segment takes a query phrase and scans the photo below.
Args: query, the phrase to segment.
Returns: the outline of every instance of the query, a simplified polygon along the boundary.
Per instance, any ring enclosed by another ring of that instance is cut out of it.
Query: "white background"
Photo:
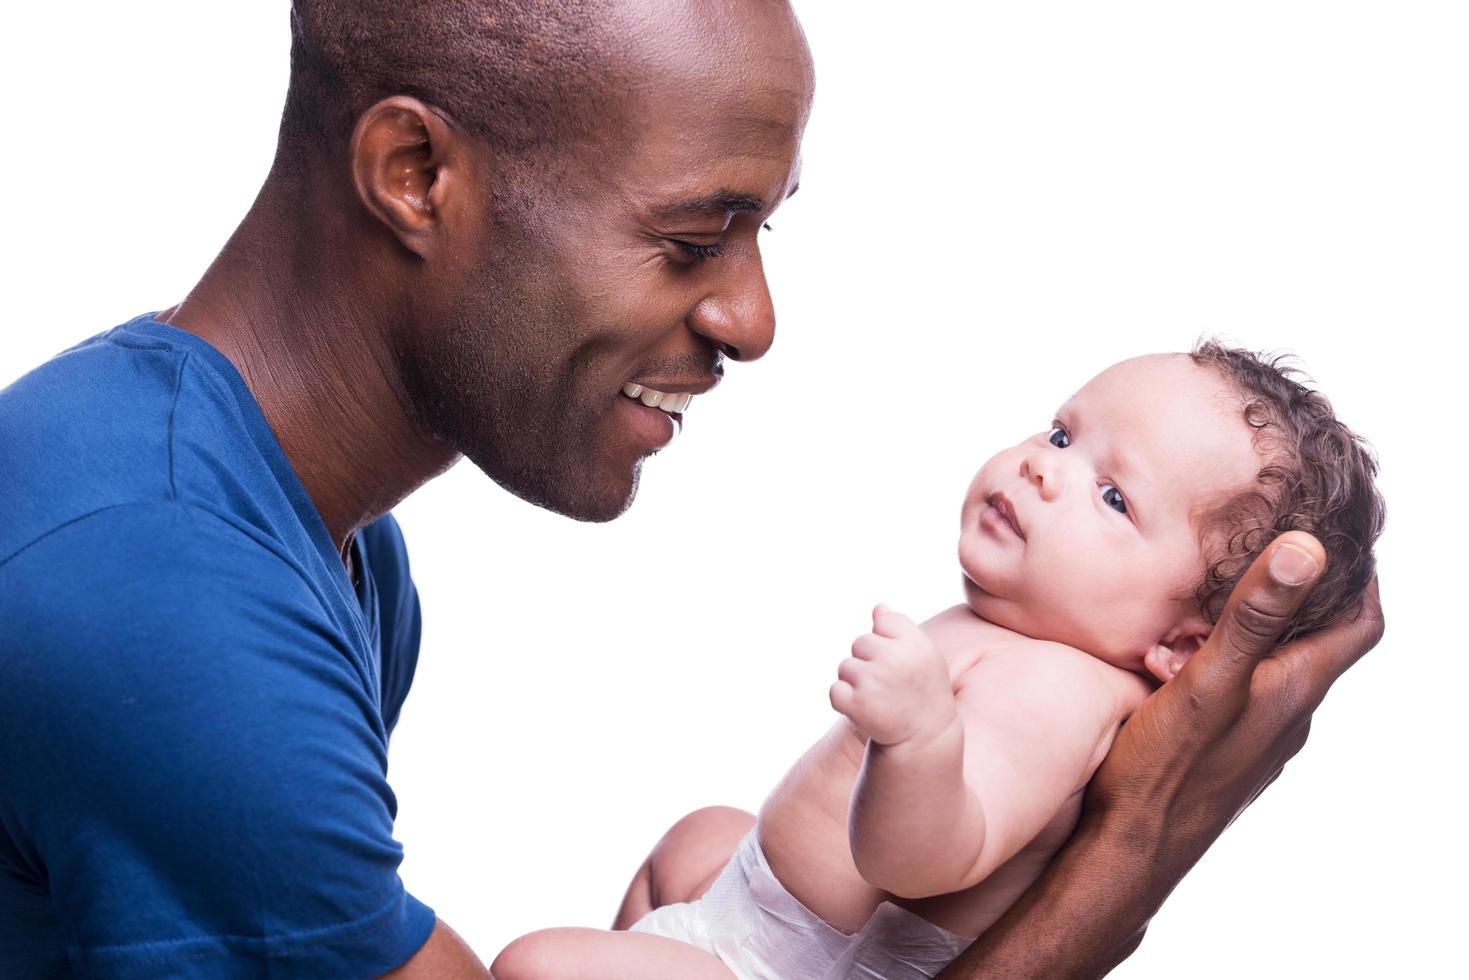
[[[924,616],[959,598],[952,552],[958,503],[970,473],[992,452],[1047,424],[1053,408],[1096,370],[1127,355],[1188,347],[1201,332],[1298,352],[1339,411],[1379,449],[1391,521],[1379,551],[1389,628],[1384,644],[1335,688],[1301,757],[1181,885],[1120,977],[1440,975],[1461,959],[1464,640],[1462,391],[1469,290],[1466,16],[1459,3],[1347,2],[904,4],[799,1],[820,76],[800,195],[773,218],[765,250],[782,326],[774,353],[693,406],[682,439],[648,466],[636,507],[613,525],[584,526],[532,510],[463,464],[400,506],[426,614],[421,668],[391,751],[407,883],[489,959],[516,934],[545,925],[608,923],[630,874],[666,826],[687,810],[719,801],[751,808],[831,717],[824,695],[834,668],[875,600]],[[0,180],[7,193],[0,385],[79,339],[183,297],[249,205],[269,163],[287,72],[287,2],[190,2],[23,4],[7,12],[0,71],[8,101]]]

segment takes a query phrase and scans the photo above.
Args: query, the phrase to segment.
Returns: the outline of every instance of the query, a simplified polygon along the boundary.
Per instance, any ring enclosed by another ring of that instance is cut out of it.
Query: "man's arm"
[[[1071,841],[1013,908],[939,976],[944,980],[998,977],[1102,977],[1137,948],[1150,919],[1173,888],[1229,823],[1262,792],[1306,741],[1311,715],[1335,680],[1380,640],[1384,628],[1376,581],[1371,582],[1359,616],[1275,650],[1276,640],[1325,567],[1324,551],[1311,535],[1291,531],[1272,544],[1240,581],[1206,645],[1173,680],[1147,700],[1124,727],[1089,788],[1081,822]]]
[[[383,976],[380,980],[492,980],[492,975],[465,942],[443,920],[437,920],[429,938],[414,956],[402,966]]]
[[[304,577],[272,550],[212,512],[164,500],[103,509],[60,528],[0,565],[0,665],[0,760],[8,831],[48,892],[54,925],[81,973],[98,976],[235,975],[265,970],[297,976],[371,976],[397,967],[423,946],[434,925],[434,912],[406,893],[397,871],[403,854],[392,834],[395,800],[386,780],[386,742],[363,664]]]

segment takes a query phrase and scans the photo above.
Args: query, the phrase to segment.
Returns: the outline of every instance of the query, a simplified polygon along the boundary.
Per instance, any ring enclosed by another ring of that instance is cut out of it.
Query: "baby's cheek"
[[[1066,567],[1033,577],[1032,588],[1036,607],[1052,625],[1055,635],[1048,637],[1093,652],[1112,648],[1137,613],[1138,587],[1125,568],[1119,568],[1111,559],[1102,559],[1093,554],[1090,561],[1068,562]]]

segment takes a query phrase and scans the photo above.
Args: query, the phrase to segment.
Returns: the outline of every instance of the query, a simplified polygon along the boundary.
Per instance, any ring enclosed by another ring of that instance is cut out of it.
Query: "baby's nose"
[[[1034,485],[1043,500],[1053,500],[1059,494],[1061,487],[1061,468],[1054,451],[1039,450],[1022,458],[1021,469],[1021,476]]]

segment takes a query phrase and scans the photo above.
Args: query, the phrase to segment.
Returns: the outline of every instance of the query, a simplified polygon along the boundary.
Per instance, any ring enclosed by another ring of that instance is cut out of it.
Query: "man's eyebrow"
[[[708,215],[714,216],[742,212],[759,212],[766,206],[761,198],[724,189],[713,193],[679,202],[660,206],[655,209],[660,216],[671,217],[687,214]]]

